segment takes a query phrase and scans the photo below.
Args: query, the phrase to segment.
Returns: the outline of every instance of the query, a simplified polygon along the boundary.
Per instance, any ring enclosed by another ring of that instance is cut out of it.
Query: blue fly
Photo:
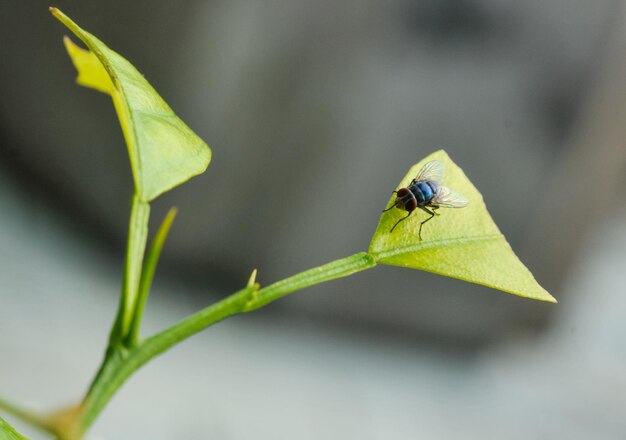
[[[418,234],[421,241],[421,231],[424,224],[432,219],[436,215],[440,215],[435,211],[441,207],[454,208],[461,208],[467,206],[468,202],[467,198],[460,194],[451,190],[442,184],[444,177],[444,165],[440,162],[435,160],[426,163],[418,174],[411,182],[409,186],[393,192],[396,196],[394,203],[382,212],[396,208],[408,211],[407,215],[396,222],[390,231],[391,233],[400,222],[407,219],[416,208],[419,208],[430,215],[427,219],[421,222]]]

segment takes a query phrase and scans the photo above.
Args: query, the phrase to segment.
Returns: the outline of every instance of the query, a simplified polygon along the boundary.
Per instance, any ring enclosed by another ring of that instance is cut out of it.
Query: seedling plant
[[[445,185],[464,195],[467,202],[463,209],[445,210],[420,231],[422,220],[418,213],[398,223],[407,213],[399,209],[388,209],[382,214],[367,250],[308,270],[266,286],[259,286],[254,270],[240,290],[153,335],[141,337],[141,322],[160,254],[176,214],[176,208],[171,209],[154,235],[147,251],[150,203],[159,196],[206,170],[211,160],[211,149],[172,110],[134,66],[55,7],[50,12],[85,45],[84,50],[68,37],[64,38],[65,47],[78,72],[77,83],[110,96],[117,114],[128,150],[135,189],[132,195],[125,262],[118,312],[114,319],[102,362],[84,396],[73,406],[48,414],[35,414],[0,398],[0,410],[49,432],[61,440],[77,440],[82,438],[113,396],[130,376],[148,362],[189,337],[231,316],[256,310],[286,295],[311,286],[372,269],[381,264],[423,270],[480,284],[523,297],[556,303],[554,298],[536,282],[532,275],[516,256],[487,211],[482,196],[462,171],[443,150],[436,151],[414,165],[399,183],[395,192],[409,186],[426,163],[438,161],[445,171]],[[25,438],[0,417],[0,440]],[[393,193],[388,201],[381,201],[381,209],[392,206],[396,199]]]

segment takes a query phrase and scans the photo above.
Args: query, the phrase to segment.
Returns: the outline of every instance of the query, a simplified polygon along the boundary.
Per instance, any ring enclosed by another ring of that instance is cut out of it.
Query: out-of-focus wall
[[[188,275],[229,292],[243,284],[252,268],[259,268],[259,281],[268,283],[301,270],[366,248],[391,190],[411,165],[435,149],[445,148],[481,190],[496,221],[532,271],[538,265],[541,241],[525,248],[531,222],[540,221],[542,212],[534,209],[561,158],[568,153],[569,136],[587,92],[593,88],[596,71],[621,1],[554,0],[538,2],[490,1],[288,1],[224,0],[204,2],[129,2],[61,1],[56,5],[136,65],[179,115],[212,146],[214,157],[208,172],[155,202],[154,222],[174,203],[181,209],[164,254],[164,269],[181,276]],[[0,11],[0,139],[1,169],[92,231],[92,236],[121,258],[132,182],[122,139],[109,98],[73,84],[75,73],[60,41],[66,30],[49,15],[46,2],[1,2]],[[464,342],[477,341],[543,321],[550,308],[464,283],[414,271],[380,268],[282,301],[275,307],[348,323]],[[545,276],[546,288],[558,291],[560,283]]]

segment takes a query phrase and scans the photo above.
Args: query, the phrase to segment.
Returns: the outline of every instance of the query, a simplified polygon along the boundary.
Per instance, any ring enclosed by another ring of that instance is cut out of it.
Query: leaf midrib
[[[483,235],[435,240],[420,244],[399,246],[398,245],[392,250],[380,252],[372,252],[371,248],[369,253],[379,262],[385,259],[409,253],[417,252],[434,248],[443,248],[469,244],[493,240],[500,240],[505,238],[502,234],[490,234],[486,235]]]

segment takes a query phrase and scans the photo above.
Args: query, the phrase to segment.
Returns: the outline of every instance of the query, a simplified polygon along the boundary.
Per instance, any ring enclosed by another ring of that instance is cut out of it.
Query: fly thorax
[[[434,197],[435,193],[437,189],[436,185],[431,182],[425,181],[421,181],[415,183],[409,187],[410,192],[414,195],[418,206],[426,206]]]

